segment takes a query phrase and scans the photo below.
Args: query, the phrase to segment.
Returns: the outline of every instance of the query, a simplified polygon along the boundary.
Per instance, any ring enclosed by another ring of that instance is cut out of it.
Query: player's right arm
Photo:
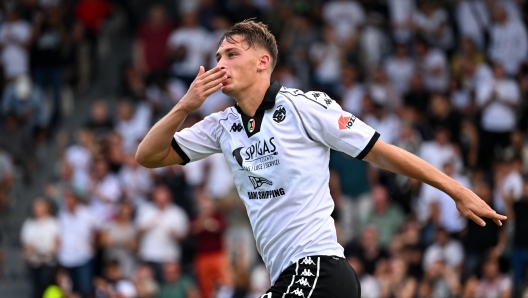
[[[198,74],[187,92],[177,105],[166,115],[153,126],[139,145],[136,155],[137,162],[143,166],[149,168],[154,168],[167,166],[177,164],[181,164],[185,161],[176,151],[171,148],[171,144],[174,135],[185,119],[187,115],[199,108],[208,96],[222,88],[222,83],[226,78],[226,71],[216,67],[206,72],[202,65]]]

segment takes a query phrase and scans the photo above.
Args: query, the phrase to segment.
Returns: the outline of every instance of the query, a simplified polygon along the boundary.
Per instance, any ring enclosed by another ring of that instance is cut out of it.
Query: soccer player
[[[333,220],[330,215],[335,207],[329,191],[329,149],[338,150],[387,170],[414,178],[436,187],[451,196],[462,214],[480,225],[484,225],[483,217],[492,218],[499,226],[506,217],[498,214],[474,193],[416,156],[379,140],[379,134],[355,116],[341,109],[339,105],[322,92],[305,92],[280,86],[277,82],[269,83],[278,55],[276,40],[264,24],[247,19],[228,29],[220,41],[216,56],[218,63],[216,67],[206,72],[202,66],[186,94],[174,108],[152,128],[141,143],[136,154],[137,162],[146,167],[153,168],[196,161],[214,153],[222,153],[230,166],[238,192],[246,207],[258,249],[271,276],[272,286],[262,298],[289,297],[360,297],[360,285],[356,274],[344,259],[343,248],[338,244]],[[188,114],[199,108],[208,96],[219,89],[236,100],[237,105],[213,114],[191,127],[176,132]]]

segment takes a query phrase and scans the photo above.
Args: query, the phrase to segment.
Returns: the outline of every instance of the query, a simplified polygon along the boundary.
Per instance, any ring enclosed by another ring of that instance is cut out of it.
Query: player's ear
[[[257,67],[257,70],[258,72],[263,71],[271,67],[271,59],[270,55],[266,53],[263,53],[259,55],[259,59]]]

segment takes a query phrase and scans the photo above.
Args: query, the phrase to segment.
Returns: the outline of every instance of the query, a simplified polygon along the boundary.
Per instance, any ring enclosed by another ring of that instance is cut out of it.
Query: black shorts
[[[344,258],[332,256],[310,256],[299,260],[282,272],[273,286],[263,295],[259,298],[285,298],[293,297],[297,298],[301,297],[308,298],[357,298],[361,297],[360,283],[356,273]]]

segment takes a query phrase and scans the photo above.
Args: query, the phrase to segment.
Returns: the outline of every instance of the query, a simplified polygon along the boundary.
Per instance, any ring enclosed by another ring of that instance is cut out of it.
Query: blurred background
[[[239,298],[259,297],[270,285],[269,276],[256,250],[244,206],[238,197],[228,167],[221,155],[214,155],[199,162],[151,170],[139,166],[133,158],[138,145],[151,126],[181,99],[201,66],[215,67],[214,55],[224,30],[234,23],[253,17],[267,24],[278,40],[280,56],[272,78],[287,87],[323,91],[381,133],[382,140],[418,155],[475,192],[492,207],[509,218],[501,228],[488,221],[484,229],[460,216],[449,196],[422,183],[383,171],[338,152],[332,152],[329,167],[331,175],[330,187],[336,206],[333,216],[346,257],[360,276],[364,297],[528,297],[528,37],[526,27],[528,4],[523,0],[359,0],[355,1],[201,0],[1,0],[0,9],[1,106],[0,111],[0,297],[202,297]],[[213,94],[199,111],[188,117],[183,127],[192,125],[205,116],[235,103],[220,92]]]

